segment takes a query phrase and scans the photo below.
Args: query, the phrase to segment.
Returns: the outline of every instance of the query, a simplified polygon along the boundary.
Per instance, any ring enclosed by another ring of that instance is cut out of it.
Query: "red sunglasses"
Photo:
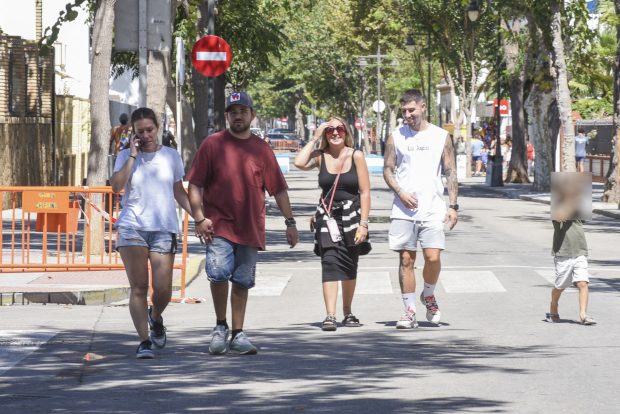
[[[332,134],[335,132],[336,132],[340,135],[345,135],[346,131],[345,127],[341,125],[340,126],[334,127],[329,127],[325,128],[326,135],[327,134]]]

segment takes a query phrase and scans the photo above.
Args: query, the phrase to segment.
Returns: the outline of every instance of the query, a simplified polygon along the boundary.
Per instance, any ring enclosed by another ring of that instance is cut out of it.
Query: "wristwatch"
[[[295,227],[296,225],[296,220],[292,217],[290,218],[285,218],[285,223],[287,227]]]
[[[459,210],[459,205],[457,204],[451,204],[450,203],[449,208],[454,210],[457,211]]]

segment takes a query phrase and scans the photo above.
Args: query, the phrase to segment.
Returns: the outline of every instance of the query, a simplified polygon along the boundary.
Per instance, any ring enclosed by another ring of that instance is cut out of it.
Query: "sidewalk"
[[[535,202],[550,205],[550,193],[546,193],[536,192],[532,190],[532,184],[518,184],[508,183],[501,187],[491,187],[485,183],[486,177],[473,177],[459,181],[460,185],[466,185],[477,190],[491,192],[504,195],[509,198]],[[600,201],[604,190],[604,183],[593,183],[592,194],[592,212],[612,218],[620,220],[620,210],[616,204],[610,203],[605,203]]]

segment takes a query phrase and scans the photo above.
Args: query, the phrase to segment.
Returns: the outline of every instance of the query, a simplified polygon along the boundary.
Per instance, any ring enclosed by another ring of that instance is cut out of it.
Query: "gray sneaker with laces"
[[[212,332],[212,336],[211,341],[209,347],[209,352],[214,355],[224,354],[228,351],[227,346],[227,342],[229,331],[224,325],[216,325]]]
[[[234,339],[230,341],[230,351],[237,353],[241,355],[252,355],[257,354],[257,349],[251,342],[244,332],[240,332]]]

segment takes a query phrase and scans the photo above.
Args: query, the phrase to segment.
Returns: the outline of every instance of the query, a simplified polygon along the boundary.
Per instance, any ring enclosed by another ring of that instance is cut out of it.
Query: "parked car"
[[[267,133],[267,140],[271,146],[274,151],[289,151],[294,152],[298,151],[301,147],[301,141],[295,134],[291,133]]]
[[[264,140],[265,139],[265,135],[263,130],[259,128],[251,128],[250,130],[252,134],[253,134]]]
[[[294,133],[288,129],[280,128],[273,128],[268,130],[268,134],[278,134],[280,133],[285,134],[289,134]]]

